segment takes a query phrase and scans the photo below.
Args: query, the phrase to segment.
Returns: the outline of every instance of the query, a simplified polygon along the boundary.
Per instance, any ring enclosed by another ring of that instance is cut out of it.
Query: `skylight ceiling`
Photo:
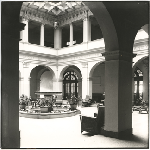
[[[57,1],[53,2],[49,2],[43,1],[45,2],[24,2],[23,4],[30,8],[39,9],[42,11],[50,13],[53,13],[55,15],[59,15],[67,12],[72,11],[85,5],[83,3],[78,1],[76,2],[77,1],[65,2],[66,1],[56,2]]]

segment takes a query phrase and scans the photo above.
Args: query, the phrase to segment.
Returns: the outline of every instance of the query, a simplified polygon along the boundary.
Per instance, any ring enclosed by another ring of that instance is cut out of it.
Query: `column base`
[[[101,134],[107,137],[110,137],[120,139],[125,139],[131,137],[133,135],[132,132],[132,127],[131,129],[127,129],[123,131],[118,132],[108,131],[104,130],[104,128],[101,128]]]

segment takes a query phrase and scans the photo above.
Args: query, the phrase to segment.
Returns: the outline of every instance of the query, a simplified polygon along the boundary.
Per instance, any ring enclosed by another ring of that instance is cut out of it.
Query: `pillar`
[[[82,99],[85,99],[86,97],[87,94],[88,96],[88,63],[82,63]]]
[[[103,131],[102,129],[102,133],[106,136],[118,138],[121,138],[122,136],[131,135],[132,133],[132,60],[133,54],[121,51],[113,51],[111,52],[107,52],[103,53],[103,56],[105,56],[105,107],[105,125]]]
[[[91,41],[91,22],[89,17],[86,17],[83,21],[83,42],[86,42]]]
[[[90,95],[91,100],[92,98],[92,78],[88,78],[88,95]]]
[[[62,91],[63,89],[63,80],[59,80],[55,79],[53,81],[53,91],[56,92],[64,92]],[[62,100],[62,94],[59,94],[57,98],[57,100]]]
[[[24,76],[24,93],[22,94],[25,94],[28,98],[30,95],[30,78],[29,67],[29,63],[25,63],[24,61],[23,66],[24,74],[23,72]]]
[[[21,38],[23,42],[28,42],[28,20],[24,18],[22,18],[21,21],[21,23],[25,24],[24,30],[20,32],[20,40]]]
[[[149,100],[149,73],[148,66],[146,67],[144,67],[143,74],[143,99],[145,100]]]
[[[19,82],[20,82],[19,87],[19,96],[21,96],[24,92],[24,78],[22,77],[20,77]]]
[[[20,142],[19,123],[19,71],[19,50],[20,30],[23,30],[24,25],[20,23],[19,22],[19,15],[20,9],[22,5],[22,2],[12,2],[8,1],[6,2],[2,2],[1,5],[1,53],[2,57],[1,70],[1,78],[2,76],[1,85],[1,137],[1,149],[16,149],[20,148]],[[10,8],[11,5],[11,10]]]
[[[73,24],[71,22],[70,27],[70,41],[69,45],[72,46],[73,44]]]
[[[41,24],[40,35],[40,45],[43,46],[44,46],[44,24]]]
[[[56,49],[60,49],[62,46],[62,29],[58,27],[59,28],[54,29],[54,48]]]

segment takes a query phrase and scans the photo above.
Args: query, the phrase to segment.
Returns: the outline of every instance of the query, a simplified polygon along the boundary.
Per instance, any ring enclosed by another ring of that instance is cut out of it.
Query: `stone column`
[[[59,80],[55,79],[53,81],[53,91],[56,92],[62,92],[63,88],[63,80]],[[62,94],[59,94],[57,98],[57,100],[62,100]]]
[[[69,45],[72,46],[73,44],[73,24],[71,22],[70,27],[70,41]]]
[[[87,94],[88,96],[88,63],[82,63],[82,99],[85,99],[86,97]]]
[[[22,18],[21,21],[21,23],[25,24],[24,31],[23,29],[20,33],[20,40],[21,38],[23,42],[28,42],[28,20],[24,18]]]
[[[149,100],[149,74],[148,63],[147,66],[144,67],[143,74],[143,99],[145,100]]]
[[[8,1],[6,2],[1,3],[1,54],[2,58],[1,69],[1,78],[2,76],[1,85],[1,123],[1,148],[4,149],[19,149],[20,147],[20,141],[19,122],[19,50],[20,30],[23,30],[24,26],[24,25],[19,22],[19,15],[20,9],[22,5],[22,2],[17,2],[19,1],[13,2]]]
[[[91,23],[90,19],[86,17],[83,21],[83,42],[86,42],[91,41]]]
[[[25,94],[28,98],[30,95],[30,78],[29,67],[29,63],[25,63],[24,61],[23,65],[24,73],[24,93],[22,94]]]
[[[62,46],[62,29],[58,27],[59,28],[54,29],[54,48],[56,49],[60,49]]]
[[[24,77],[20,77],[19,82],[20,82],[19,87],[19,96],[21,96],[24,92]]]
[[[44,46],[44,24],[41,24],[40,35],[40,45],[43,46]]]
[[[88,78],[88,95],[90,95],[91,100],[92,98],[92,78]]]
[[[105,123],[104,130],[102,130],[102,134],[106,136],[112,137],[119,138],[125,135],[131,135],[132,133],[132,60],[133,54],[121,51],[113,51],[111,52],[107,52],[103,53],[103,56],[105,56],[105,107]]]

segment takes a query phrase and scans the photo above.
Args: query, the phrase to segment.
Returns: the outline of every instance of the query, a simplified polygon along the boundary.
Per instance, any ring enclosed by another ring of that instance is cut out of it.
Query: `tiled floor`
[[[71,117],[62,118],[54,119],[33,119],[20,117],[20,121],[21,141],[21,148],[144,148],[148,147],[148,136],[149,138],[148,131],[148,114],[140,114],[136,111],[135,111],[131,114],[133,114],[133,122],[132,120],[133,128],[133,132],[134,136],[130,139],[126,140],[121,140],[113,138],[106,137],[102,135],[96,135],[92,136],[85,132],[84,131],[81,135],[80,126],[80,119],[79,115],[78,115]],[[87,114],[85,115],[93,116],[93,113],[97,111],[96,107],[84,107],[86,108],[81,108],[82,114]]]

